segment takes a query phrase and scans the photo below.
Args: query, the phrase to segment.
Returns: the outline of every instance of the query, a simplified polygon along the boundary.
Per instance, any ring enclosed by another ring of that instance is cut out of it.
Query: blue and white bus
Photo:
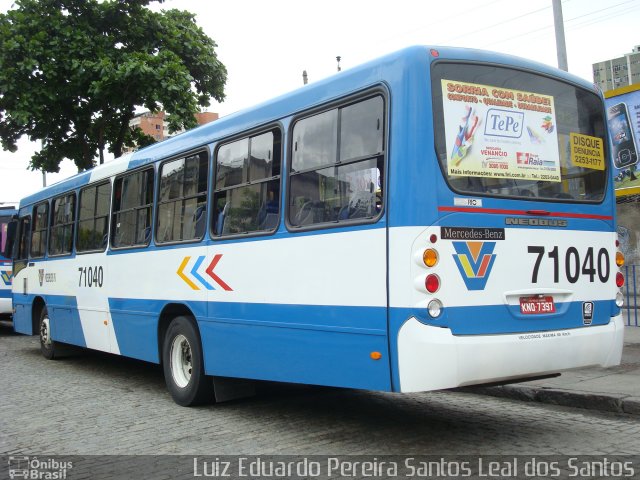
[[[602,97],[589,82],[548,66],[505,55],[467,49],[412,47],[338,74],[248,110],[224,118],[58,183],[21,200],[14,251],[14,323],[17,333],[39,334],[44,357],[56,358],[60,344],[71,344],[162,364],[170,394],[180,405],[194,405],[240,390],[238,379],[279,381],[400,392],[416,392],[544,376],[575,367],[618,365],[623,343],[621,254],[617,246],[605,111]]]
[[[0,254],[0,319],[7,318],[11,315],[12,311],[11,291],[12,279],[12,260]],[[8,226],[12,218],[18,212],[14,207],[0,206],[0,252],[5,252],[8,235]]]

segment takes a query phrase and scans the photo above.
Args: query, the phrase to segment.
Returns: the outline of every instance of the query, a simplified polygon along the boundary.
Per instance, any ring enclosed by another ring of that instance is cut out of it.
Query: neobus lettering
[[[568,227],[568,220],[549,219],[523,218],[508,217],[504,219],[506,225],[514,225],[533,226],[556,227]]]

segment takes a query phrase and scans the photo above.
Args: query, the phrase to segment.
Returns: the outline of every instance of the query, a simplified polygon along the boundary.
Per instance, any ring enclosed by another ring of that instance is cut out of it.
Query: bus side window
[[[71,253],[73,246],[73,237],[75,217],[75,192],[67,195],[55,198],[53,203],[50,228],[49,233],[50,240],[49,245],[49,255],[63,255]]]
[[[292,162],[290,178],[288,221],[292,227],[302,227],[316,224],[376,218],[381,212],[383,204],[384,152],[384,101],[381,95],[376,96],[300,120],[294,124]],[[326,152],[338,152],[337,158]]]
[[[78,229],[76,244],[76,250],[80,252],[105,250],[108,239],[108,222],[110,206],[111,192],[111,183],[108,181],[95,185],[91,185],[81,190],[79,202]]]
[[[16,241],[14,242],[12,256],[14,259],[14,276],[18,274],[21,270],[25,268],[27,264],[29,253],[29,242],[31,234],[31,216],[26,216],[19,219],[16,235]]]
[[[252,233],[264,233],[273,231],[278,227],[280,214],[281,133],[277,128],[263,133],[220,146],[216,153],[216,175],[213,205],[215,209],[212,215],[212,235],[217,236]]]
[[[193,241],[202,239],[204,234],[204,228],[206,221],[206,212],[208,184],[208,156],[206,152],[201,152],[194,155],[169,161],[162,164],[160,168],[160,181],[157,220],[156,242],[160,243]]]
[[[48,202],[43,202],[35,207],[33,212],[34,218],[34,224],[31,232],[30,245],[30,254],[31,258],[41,258],[45,255],[47,244],[49,212],[49,206]]]
[[[151,236],[154,172],[152,168],[139,171],[117,178],[115,182],[114,193],[114,204],[112,222],[112,247],[117,248],[140,246],[145,246],[149,244]]]
[[[19,241],[16,246],[17,250],[16,255],[16,259],[20,260],[24,260],[28,259],[29,243],[31,232],[31,216],[25,216],[20,219],[19,228]]]

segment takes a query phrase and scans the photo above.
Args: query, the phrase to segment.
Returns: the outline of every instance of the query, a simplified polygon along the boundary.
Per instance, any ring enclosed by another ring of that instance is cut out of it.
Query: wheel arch
[[[32,335],[39,334],[39,328],[40,316],[43,309],[46,308],[46,303],[43,297],[39,296],[36,296],[33,301],[32,306],[31,312],[32,322]]]
[[[202,344],[198,323],[195,319],[196,318],[192,310],[187,305],[179,303],[170,303],[165,305],[160,314],[158,323],[157,336],[157,348],[159,363],[162,364],[162,352],[164,337],[171,322],[175,317],[182,316],[191,317],[192,319],[201,344]]]

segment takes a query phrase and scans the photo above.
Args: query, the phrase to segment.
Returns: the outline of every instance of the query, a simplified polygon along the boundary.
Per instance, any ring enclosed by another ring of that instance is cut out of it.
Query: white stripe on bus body
[[[520,293],[554,293],[563,301],[582,301],[613,300],[616,294],[615,275],[618,270],[615,264],[615,234],[610,232],[554,230],[552,236],[547,229],[505,228],[505,240],[495,241],[494,253],[496,257],[484,290],[469,290],[466,285],[453,257],[456,253],[451,241],[440,239],[440,227],[421,228],[411,227],[399,229],[390,229],[390,285],[395,285],[390,292],[390,306],[410,308],[421,305],[428,299],[436,297],[446,306],[473,306],[509,304],[517,306]],[[596,274],[592,283],[587,275],[581,273],[576,283],[569,283],[565,273],[565,255],[568,247],[575,247],[580,255],[580,272],[588,249],[592,247],[596,269],[598,252],[602,247],[609,252],[609,274],[607,282],[603,284]],[[430,273],[436,273],[441,278],[441,289],[433,295],[429,295],[424,287],[424,278]],[[528,246],[545,246],[545,252],[539,268],[537,283],[532,283],[532,272],[538,254],[528,253]],[[438,264],[431,269],[421,264],[421,253],[426,248],[435,248],[439,256]],[[553,261],[547,254],[554,246],[558,246],[559,258],[559,281],[554,283]],[[435,244],[429,243],[430,234],[436,234],[438,238]],[[414,255],[409,259],[409,251]]]

